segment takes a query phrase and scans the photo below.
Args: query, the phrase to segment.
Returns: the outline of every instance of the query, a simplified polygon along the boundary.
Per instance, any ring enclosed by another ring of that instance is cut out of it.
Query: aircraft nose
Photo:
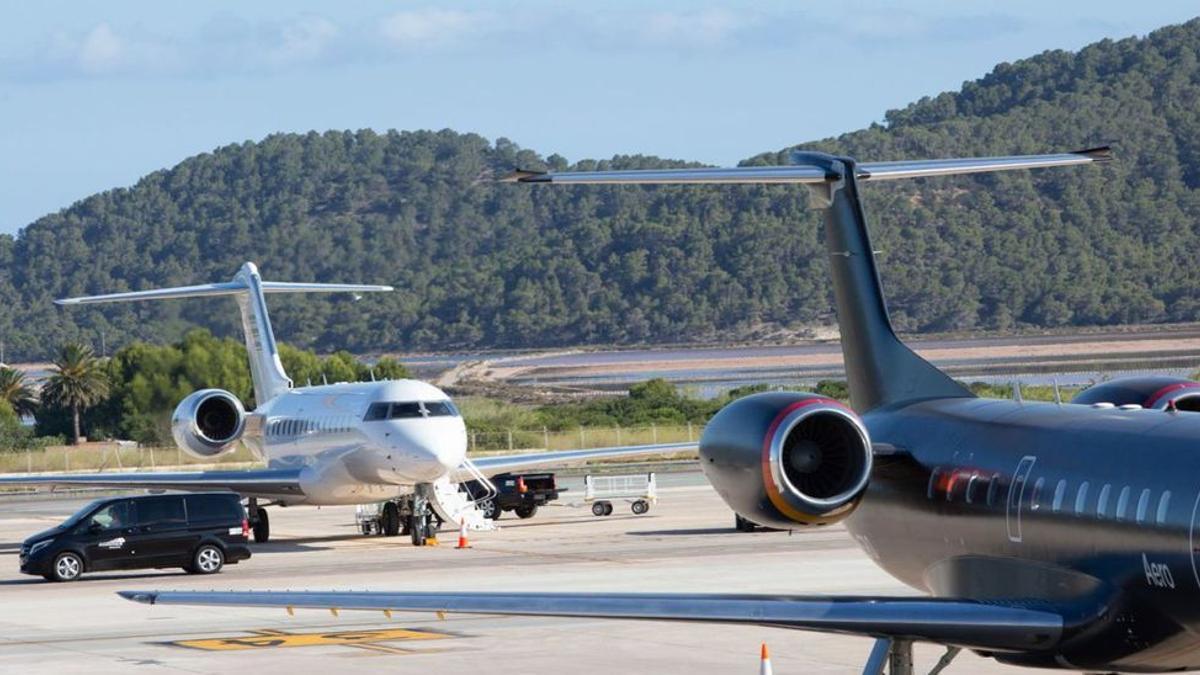
[[[457,443],[449,442],[445,439],[413,439],[406,453],[407,457],[405,465],[396,468],[417,482],[430,482],[435,481],[452,472],[460,466],[465,456],[465,448],[461,447]]]

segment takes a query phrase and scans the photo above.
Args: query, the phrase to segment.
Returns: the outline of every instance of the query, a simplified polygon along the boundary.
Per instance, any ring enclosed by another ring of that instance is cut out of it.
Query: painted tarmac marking
[[[291,633],[275,630],[252,631],[252,635],[173,641],[171,645],[207,651],[228,651],[320,646],[349,646],[392,641],[435,640],[454,637],[450,634],[427,631],[420,631],[404,629],[382,629],[353,631],[305,633]]]

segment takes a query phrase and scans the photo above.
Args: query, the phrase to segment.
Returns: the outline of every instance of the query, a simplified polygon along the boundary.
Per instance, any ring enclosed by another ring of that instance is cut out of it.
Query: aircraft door
[[[1008,538],[1011,542],[1018,543],[1022,542],[1021,513],[1024,502],[1023,498],[1028,479],[1037,458],[1033,456],[1025,456],[1019,462],[1013,476],[1008,493],[1006,516]]]

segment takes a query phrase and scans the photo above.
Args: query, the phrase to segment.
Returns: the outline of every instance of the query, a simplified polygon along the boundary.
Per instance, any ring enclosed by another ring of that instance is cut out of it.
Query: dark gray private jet
[[[1097,163],[1112,158],[1107,147],[1055,155],[856,164],[852,158],[797,152],[793,165],[774,167],[546,173],[518,172],[508,180],[525,183],[614,184],[800,183],[808,187],[824,221],[852,408],[813,394],[773,392],[746,397],[724,407],[707,426],[700,447],[702,467],[717,492],[742,518],[771,528],[796,529],[843,521],[865,552],[882,568],[927,597],[550,593],[254,592],[126,591],[122,596],[143,603],[436,611],[748,624],[876,637],[864,673],[911,674],[913,642],[938,643],[948,650],[933,672],[940,672],[962,648],[1004,663],[1075,670],[1159,672],[1200,668],[1200,582],[1194,538],[1200,498],[1200,414],[1200,383],[1153,378],[1116,381],[1093,388],[1069,405],[980,399],[901,343],[890,324],[859,196],[860,184],[881,180]]]

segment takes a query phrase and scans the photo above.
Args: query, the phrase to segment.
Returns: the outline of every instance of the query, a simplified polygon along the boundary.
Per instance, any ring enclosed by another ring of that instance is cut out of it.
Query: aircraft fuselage
[[[994,655],[1000,660],[1033,665],[1134,671],[1200,667],[1200,577],[1193,541],[1200,495],[1200,414],[962,398],[932,400],[872,411],[863,417],[873,440],[897,447],[896,454],[877,458],[865,499],[846,525],[874,562],[906,584],[936,596],[1009,601],[1027,598],[1073,607],[1066,637],[1056,650],[1044,654]]]

